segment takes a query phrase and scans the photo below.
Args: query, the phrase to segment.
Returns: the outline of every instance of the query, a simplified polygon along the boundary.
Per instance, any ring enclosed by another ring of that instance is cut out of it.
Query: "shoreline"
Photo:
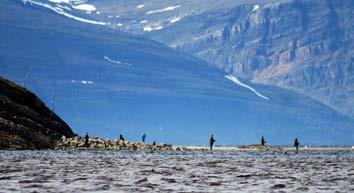
[[[90,137],[87,141],[87,148],[85,145],[85,139],[81,137],[77,136],[72,138],[67,138],[63,136],[58,142],[55,149],[60,150],[156,150],[179,151],[210,151],[209,146],[195,145],[184,145],[162,144],[151,144],[139,142],[135,142],[122,140],[116,140],[104,139],[96,137]],[[285,153],[289,151],[289,152],[296,151],[295,147],[287,146],[283,146],[251,144],[252,145],[236,146],[214,146],[212,151],[266,151],[281,152]],[[328,146],[320,147],[311,147],[305,145],[300,147],[299,151],[354,151],[354,146],[342,147],[332,147]]]
[[[239,145],[231,146],[233,145],[221,146],[214,146],[212,150],[210,150],[210,147],[205,145],[183,145],[163,144],[165,143],[157,144],[153,144],[138,142],[118,140],[104,139],[96,137],[89,137],[87,145],[87,148],[85,144],[85,140],[83,137],[77,136],[71,138],[67,138],[63,136],[60,140],[58,140],[53,149],[21,149],[24,150],[62,150],[73,151],[77,150],[82,151],[122,151],[126,150],[130,151],[257,151],[280,152],[284,153],[291,152],[296,152],[295,147],[287,146],[265,145],[263,146],[259,144],[243,145]],[[344,146],[315,146],[305,145],[299,147],[299,151],[354,151],[354,146],[350,145]],[[15,149],[0,149],[1,150],[17,150]]]
[[[253,148],[253,145],[247,146],[215,146],[212,151],[295,151],[297,150],[293,147],[273,146],[264,146],[264,148]],[[337,151],[335,150],[342,151],[354,151],[354,147],[301,147],[300,146],[299,151],[303,150],[314,151]],[[190,146],[186,145],[176,146],[173,145],[172,148],[174,149],[179,148],[183,149],[205,151],[209,151],[209,146]]]

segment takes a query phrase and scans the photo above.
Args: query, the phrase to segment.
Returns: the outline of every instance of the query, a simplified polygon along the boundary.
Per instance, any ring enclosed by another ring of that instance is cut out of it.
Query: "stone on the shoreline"
[[[137,142],[133,142],[120,140],[102,139],[95,137],[90,137],[88,141],[89,141],[89,148],[87,149],[100,150],[133,150],[131,151],[138,150],[172,150],[172,145],[168,144],[160,144],[153,146],[153,145]],[[86,149],[85,144],[85,139],[81,137],[77,136],[76,136],[72,138],[67,138],[63,136],[58,142],[56,146],[56,149],[61,150],[69,150]]]
[[[252,145],[242,146],[238,147],[241,149],[248,150],[257,150],[272,151],[281,151],[284,149],[278,146],[271,146],[256,144],[257,145]]]
[[[190,151],[190,149],[186,147],[176,147],[175,150],[178,151]]]

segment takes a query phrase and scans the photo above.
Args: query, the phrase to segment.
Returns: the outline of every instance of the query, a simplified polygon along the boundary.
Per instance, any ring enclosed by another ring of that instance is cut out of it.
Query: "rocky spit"
[[[81,137],[77,136],[71,138],[67,138],[64,136],[62,136],[61,140],[58,141],[55,148],[57,150],[112,150],[166,150],[172,150],[172,145],[168,144],[156,144],[156,145],[137,142],[133,142],[121,140],[102,139],[97,137],[90,137],[88,141],[89,143],[89,147],[85,148],[85,139]]]
[[[297,154],[293,153],[285,154],[279,152],[263,151],[128,151],[124,150],[120,151],[91,150],[87,151],[77,150],[70,151],[56,150],[49,151],[0,151],[0,192],[118,192],[354,192],[354,150],[311,151],[303,150]]]
[[[85,147],[85,140],[83,137],[77,136],[69,138],[62,136],[61,140],[58,141],[55,147],[55,150],[128,150],[132,151],[137,150],[135,151],[143,150],[180,151],[209,151],[209,146],[174,146],[170,144],[156,144],[156,145],[138,142],[125,141],[121,140],[104,139],[96,137],[90,137],[88,141],[89,143],[89,147]],[[229,147],[218,146],[214,147],[214,150],[226,151],[230,150],[249,151],[265,151],[280,152],[284,152],[290,148],[284,148],[277,146],[270,146],[264,145],[266,146],[255,144],[255,145],[239,146],[227,146]]]

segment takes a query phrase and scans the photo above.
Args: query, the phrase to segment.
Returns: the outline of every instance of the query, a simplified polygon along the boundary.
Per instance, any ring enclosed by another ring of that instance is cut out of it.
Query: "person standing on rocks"
[[[212,134],[209,139],[210,150],[212,150],[214,144],[216,140],[214,138],[213,134]]]
[[[119,140],[125,141],[125,140],[122,134],[120,134],[120,136]]]
[[[261,144],[260,142],[261,146],[264,146],[266,142],[264,138],[264,136],[262,136],[261,139]]]
[[[298,142],[298,138],[295,138],[294,142],[294,146],[296,149],[296,154],[298,152],[300,143]]]
[[[146,135],[144,132],[142,135],[142,143],[145,143]]]
[[[89,146],[89,137],[88,133],[86,133],[85,138],[85,147],[88,148]]]

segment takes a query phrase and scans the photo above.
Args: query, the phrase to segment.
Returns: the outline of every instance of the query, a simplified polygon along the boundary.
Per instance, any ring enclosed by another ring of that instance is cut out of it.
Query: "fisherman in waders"
[[[86,133],[85,138],[85,147],[88,148],[89,146],[89,137],[88,133]]]
[[[296,149],[296,154],[298,152],[300,143],[298,142],[298,138],[295,138],[294,142],[294,146]]]
[[[216,141],[214,138],[213,134],[212,134],[209,140],[210,150],[212,150],[214,142]]]
[[[146,135],[147,134],[143,133],[142,138],[142,143],[145,143]]]
[[[264,146],[266,142],[264,138],[264,136],[262,136],[261,139],[261,144],[260,142],[261,146]]]
[[[122,134],[120,134],[120,136],[119,140],[125,141],[125,140]]]

